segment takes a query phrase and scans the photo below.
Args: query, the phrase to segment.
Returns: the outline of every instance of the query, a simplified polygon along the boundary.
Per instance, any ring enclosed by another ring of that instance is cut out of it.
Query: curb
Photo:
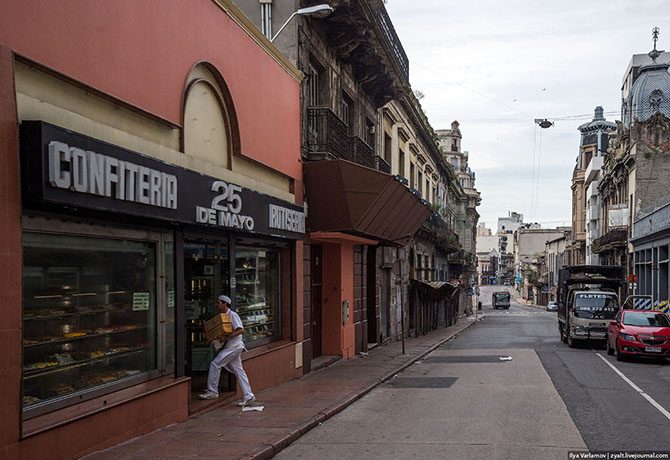
[[[250,460],[263,460],[270,459],[309,431],[340,412],[383,383],[389,380],[399,373],[438,348],[448,341],[455,338],[464,331],[483,320],[486,315],[482,314],[483,315],[460,330],[430,346],[425,350],[413,357],[391,372],[384,375],[376,382],[317,414],[311,419],[295,428],[292,432],[277,441],[270,444],[265,444],[244,455],[241,459]]]

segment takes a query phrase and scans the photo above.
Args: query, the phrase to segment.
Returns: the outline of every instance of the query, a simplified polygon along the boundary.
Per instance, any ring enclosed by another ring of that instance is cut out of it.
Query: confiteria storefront
[[[184,419],[235,397],[236,381],[223,377],[219,401],[200,401],[191,396],[203,390],[212,351],[203,337],[203,323],[215,313],[215,297],[228,293],[245,326],[244,365],[255,391],[302,376],[302,282],[304,221],[300,155],[300,74],[229,0],[193,0],[186,10],[179,0],[159,2],[114,2],[105,10],[92,3],[41,3],[38,9],[26,1],[11,5],[0,18],[0,306],[0,344],[8,349],[0,363],[0,457],[19,458],[76,458]],[[54,16],[64,33],[52,34]],[[166,31],[174,32],[179,38],[167,40]]]
[[[22,179],[24,195],[23,270],[23,402],[25,415],[40,414],[161,375],[175,373],[192,377],[191,392],[203,391],[212,351],[204,336],[201,324],[215,313],[215,297],[229,292],[244,324],[246,345],[250,350],[290,335],[291,312],[281,305],[291,305],[292,241],[304,235],[304,212],[295,205],[235,184],[199,174],[39,121],[24,121],[21,125]],[[232,382],[224,382],[222,391],[233,391]]]

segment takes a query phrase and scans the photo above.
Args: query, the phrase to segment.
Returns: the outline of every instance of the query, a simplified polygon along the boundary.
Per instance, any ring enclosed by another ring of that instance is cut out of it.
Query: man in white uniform
[[[207,391],[198,396],[202,399],[215,399],[219,397],[218,390],[221,368],[224,368],[235,375],[243,393],[243,400],[238,403],[239,406],[245,406],[255,401],[255,397],[252,391],[247,375],[242,366],[241,357],[241,353],[245,348],[242,336],[244,331],[242,322],[238,314],[229,308],[231,300],[228,296],[220,295],[216,301],[216,307],[220,313],[228,313],[231,319],[233,332],[225,337],[226,341],[224,346],[211,363],[209,369]],[[216,350],[221,345],[217,339],[213,341]]]

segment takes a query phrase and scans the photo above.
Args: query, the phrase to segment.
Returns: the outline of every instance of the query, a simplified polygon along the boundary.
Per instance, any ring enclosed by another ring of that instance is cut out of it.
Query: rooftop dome
[[[653,63],[640,68],[640,74],[634,83],[627,102],[624,106],[624,123],[627,127],[635,120],[643,122],[649,119],[655,114],[659,112],[670,118],[670,74],[668,71],[670,64]]]

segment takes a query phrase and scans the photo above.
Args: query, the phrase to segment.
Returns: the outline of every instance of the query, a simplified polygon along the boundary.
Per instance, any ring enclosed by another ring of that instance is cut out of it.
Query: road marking
[[[609,366],[627,383],[636,391],[649,402],[658,410],[670,421],[670,413],[662,406],[629,379],[617,368],[598,352],[591,350]]]

